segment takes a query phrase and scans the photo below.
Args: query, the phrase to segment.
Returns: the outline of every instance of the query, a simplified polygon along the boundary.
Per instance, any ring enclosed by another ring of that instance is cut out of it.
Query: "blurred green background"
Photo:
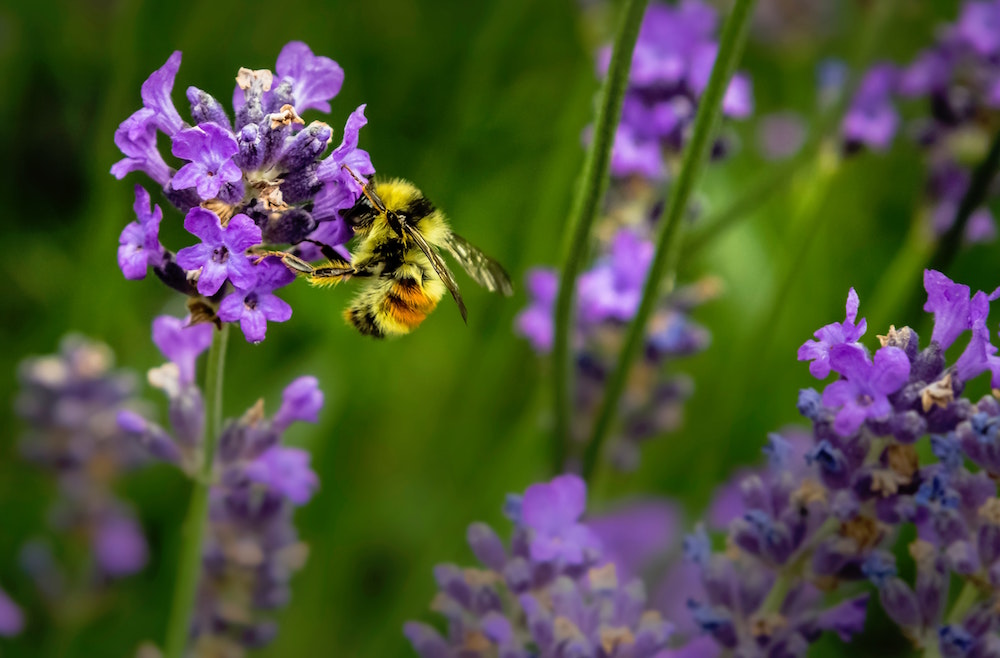
[[[0,641],[3,656],[126,656],[146,639],[162,641],[188,485],[169,468],[149,469],[125,480],[122,491],[138,508],[153,550],[147,570],[116,585],[113,604],[86,628],[55,628],[16,562],[20,543],[43,529],[53,484],[17,457],[18,422],[12,415],[16,363],[27,355],[51,352],[70,329],[112,344],[121,364],[141,372],[160,363],[148,329],[155,314],[183,312],[181,301],[156,280],[126,282],[115,264],[116,237],[131,217],[133,176],[119,183],[107,171],[119,155],[111,139],[117,124],[140,105],[139,84],[177,48],[185,53],[173,98],[186,117],[183,90],[192,83],[227,101],[238,67],[270,68],[284,43],[299,39],[342,64],[347,78],[328,120],[337,130],[357,104],[368,103],[361,143],[381,174],[408,177],[449,214],[457,230],[505,264],[519,285],[528,266],[558,262],[564,221],[582,158],[580,134],[591,117],[596,86],[591,55],[596,31],[573,1],[419,2],[415,0],[143,3],[132,0],[47,1],[0,6],[0,191],[8,203],[3,229],[0,382],[0,584],[26,608],[30,624],[20,639]],[[316,374],[328,398],[319,425],[294,427],[288,439],[311,450],[323,488],[298,514],[299,530],[313,552],[295,581],[277,641],[259,655],[411,656],[400,629],[406,619],[431,620],[432,564],[472,559],[464,541],[466,524],[481,519],[506,527],[499,512],[504,495],[548,476],[550,381],[546,366],[510,328],[526,298],[496,299],[460,277],[470,314],[468,328],[447,302],[413,336],[375,343],[352,332],[339,317],[351,289],[313,290],[300,282],[282,293],[295,309],[291,322],[270,325],[266,342],[257,346],[231,340],[224,409],[233,417],[262,395],[275,410],[283,386],[299,374]],[[796,391],[814,384],[794,351],[820,325],[842,318],[847,288],[856,286],[873,335],[922,319],[870,307],[885,268],[901,245],[919,200],[924,172],[916,149],[904,139],[885,155],[864,154],[845,163],[816,214],[790,222],[811,182],[807,166],[764,200],[750,216],[681,266],[685,281],[713,273],[724,281],[724,294],[694,314],[715,336],[708,352],[679,364],[697,383],[683,430],[646,447],[638,473],[613,480],[593,507],[636,493],[679,497],[694,515],[736,465],[755,461],[767,432],[797,421]],[[802,18],[805,2],[760,1],[762,6],[794,13],[777,38],[759,26],[740,67],[753,75],[758,116],[780,109],[814,114],[816,65],[824,57],[848,55],[858,34],[859,6],[829,2],[818,24]],[[738,147],[727,162],[711,166],[700,187],[700,202],[711,216],[772,169],[756,150],[756,118],[727,127]],[[878,56],[905,62],[930,39],[936,21],[955,17],[956,2],[906,3],[878,41]],[[965,250],[949,274],[977,289],[997,286],[996,245]],[[906,652],[895,631],[871,629],[866,644],[875,652]],[[185,245],[178,212],[166,209],[163,240],[175,249]],[[914,274],[901,289],[919,289],[919,271]]]

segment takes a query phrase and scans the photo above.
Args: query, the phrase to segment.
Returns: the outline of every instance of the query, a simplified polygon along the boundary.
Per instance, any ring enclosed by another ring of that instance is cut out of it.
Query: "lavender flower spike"
[[[193,384],[195,377],[195,364],[197,357],[211,345],[213,334],[213,328],[211,324],[190,325],[190,318],[183,320],[170,316],[159,316],[154,320],[152,332],[153,342],[167,358],[178,366],[180,384],[185,385]]]
[[[829,360],[830,350],[834,345],[856,343],[866,331],[868,325],[863,317],[859,323],[855,323],[859,307],[859,298],[853,286],[849,292],[846,305],[846,316],[844,322],[828,324],[814,333],[816,340],[807,341],[798,349],[798,361],[811,361],[809,368],[811,374],[818,379],[825,379],[829,374],[831,369]]]
[[[200,207],[194,207],[188,213],[184,222],[185,229],[202,239],[203,243],[182,249],[177,253],[177,263],[186,269],[193,270],[201,269],[197,286],[199,293],[208,296],[217,293],[228,277],[236,287],[250,289],[256,282],[257,274],[251,262],[244,254],[247,249],[262,242],[262,231],[248,216],[240,214],[233,217],[223,230],[219,217],[215,213]]]
[[[287,303],[274,295],[273,291],[292,282],[295,277],[277,258],[269,257],[256,267],[259,276],[256,284],[245,288],[238,286],[236,291],[228,296],[221,302],[218,313],[220,319],[227,322],[239,321],[244,335],[249,342],[258,343],[265,339],[267,321],[278,322],[288,321],[292,314],[292,309]]]
[[[240,150],[235,138],[229,130],[214,123],[203,123],[194,128],[183,130],[173,136],[172,153],[176,156],[190,161],[175,174],[171,182],[174,189],[186,189],[194,187],[202,200],[208,200],[219,196],[224,184],[242,181],[242,172],[232,159]],[[242,197],[242,190],[240,190],[236,197]]]
[[[138,221],[132,222],[125,227],[120,235],[118,253],[118,264],[126,279],[135,280],[145,278],[149,264],[159,268],[163,264],[164,250],[158,239],[159,228],[162,217],[162,212],[159,206],[151,206],[150,194],[141,185],[135,185],[135,195],[134,210]]]

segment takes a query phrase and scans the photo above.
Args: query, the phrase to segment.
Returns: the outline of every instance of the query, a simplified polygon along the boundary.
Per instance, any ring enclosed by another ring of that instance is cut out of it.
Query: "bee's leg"
[[[324,243],[307,238],[301,241],[313,244],[319,247],[323,256],[333,263],[334,262],[342,261],[343,257],[332,247]]]
[[[307,262],[296,256],[287,252],[268,250],[252,251],[256,257],[255,264],[259,263],[265,258],[271,256],[277,257],[281,259],[284,265],[294,272],[309,275],[313,273],[316,268]]]

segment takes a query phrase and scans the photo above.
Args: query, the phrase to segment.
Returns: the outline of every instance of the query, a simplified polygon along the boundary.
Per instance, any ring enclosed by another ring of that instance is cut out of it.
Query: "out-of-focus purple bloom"
[[[174,189],[196,188],[199,197],[204,201],[217,197],[224,184],[242,181],[242,172],[232,159],[239,151],[236,139],[228,129],[214,123],[202,123],[195,127],[177,132],[172,138],[172,153],[178,158],[189,160],[173,177],[171,183]],[[241,189],[237,196],[242,197]]]
[[[883,347],[876,352],[873,362],[861,347],[848,344],[838,344],[830,348],[830,367],[845,378],[827,385],[823,393],[823,404],[833,409],[838,409],[833,428],[842,436],[848,436],[857,431],[866,419],[878,420],[887,417],[891,410],[887,395],[897,392],[906,382],[910,372],[910,362],[905,352],[897,347]]]
[[[12,637],[21,633],[24,627],[24,617],[20,608],[7,594],[1,587],[0,589],[0,636],[8,637]]]
[[[598,540],[590,528],[578,521],[586,507],[586,484],[576,475],[562,475],[555,478],[549,483],[540,483],[530,486],[524,494],[521,519],[524,525],[533,531],[530,546],[532,559],[540,562],[553,561],[571,565],[584,563],[587,551],[597,549]]]
[[[267,486],[283,495],[296,505],[302,505],[308,502],[320,484],[318,478],[310,466],[311,454],[305,450],[281,446],[274,446],[263,453],[247,466],[245,473],[250,480]]]
[[[327,114],[332,110],[328,101],[339,93],[344,79],[344,73],[341,67],[330,58],[314,55],[309,47],[304,42],[292,41],[285,45],[279,54],[276,62],[275,71],[280,80],[290,82],[296,110],[301,113],[309,109],[317,109]]]
[[[403,631],[421,658],[441,658],[460,655],[493,655],[508,658],[564,658],[568,656],[630,656],[651,658],[665,649],[673,628],[656,611],[646,610],[643,584],[635,579],[622,583],[614,563],[605,562],[597,546],[587,553],[584,562],[574,564],[534,558],[529,529],[515,522],[515,531],[508,550],[492,531],[478,523],[469,528],[469,543],[486,568],[462,568],[452,564],[439,564],[433,571],[439,590],[433,607],[449,620],[446,638],[424,623],[408,622]],[[524,513],[531,515],[533,491],[548,491],[568,485],[564,500],[573,517],[583,500],[583,482],[557,479],[551,483],[530,486],[524,497]]]
[[[609,258],[581,276],[578,283],[579,315],[581,322],[586,324],[599,322],[610,319],[626,322],[634,316],[639,304],[646,275],[654,255],[654,245],[626,228],[616,234],[610,246]]]
[[[765,159],[773,161],[783,160],[793,156],[798,153],[804,143],[806,135],[806,127],[803,118],[794,112],[778,112],[761,117],[756,137],[759,150]]]
[[[674,504],[665,500],[650,499],[630,503],[598,517],[589,517],[587,524],[595,534],[606,557],[614,563],[619,577],[626,580],[641,574],[642,570],[656,557],[663,554],[679,537],[680,512]]]
[[[302,421],[314,423],[318,422],[318,414],[324,403],[324,396],[315,377],[309,376],[302,376],[290,383],[284,390],[282,405],[274,416],[273,425],[279,431],[283,431],[294,421]]]
[[[654,180],[658,180],[664,177],[664,165],[659,143],[654,139],[641,137],[628,125],[623,123],[618,126],[616,130],[610,164],[610,170],[613,176],[624,177],[635,175]]]
[[[261,230],[247,215],[235,215],[223,229],[219,217],[213,212],[200,207],[190,209],[184,222],[185,229],[201,239],[203,243],[179,250],[176,260],[180,266],[190,270],[201,270],[198,279],[198,291],[204,295],[212,295],[218,292],[228,278],[237,288],[250,289],[257,283],[259,267],[255,268],[245,253],[250,247],[260,244],[262,239]]]
[[[170,316],[159,316],[153,321],[152,335],[153,341],[164,356],[177,365],[179,369],[180,383],[185,386],[194,383],[196,359],[211,345],[213,334],[213,326],[209,323],[190,325],[190,319],[184,320]]]
[[[829,359],[831,348],[835,345],[854,344],[863,336],[867,328],[867,322],[863,317],[860,322],[856,322],[860,302],[857,294],[853,287],[849,291],[846,306],[846,315],[843,323],[831,323],[816,331],[814,335],[817,340],[809,340],[798,349],[798,361],[811,361],[809,369],[811,374],[818,379],[824,379],[829,375],[831,368]]]
[[[935,50],[926,50],[919,55],[909,66],[904,69],[899,78],[899,91],[901,95],[909,97],[918,97],[940,92],[947,86],[950,75],[949,63],[942,54]]]
[[[891,64],[881,64],[873,67],[867,72],[860,85],[843,120],[842,129],[843,134],[848,143],[860,144],[881,152],[889,147],[899,127],[899,116],[892,102],[892,96],[895,90],[898,73]]]
[[[159,241],[159,228],[162,217],[162,212],[159,206],[151,206],[150,194],[140,185],[135,186],[135,195],[134,210],[138,221],[132,222],[125,227],[120,235],[118,251],[118,264],[126,279],[141,279],[145,277],[149,264],[158,267],[163,265],[164,250]]]
[[[979,55],[990,56],[1000,53],[1000,4],[993,0],[978,1],[974,0],[965,3],[957,24],[957,36],[975,50]]]
[[[136,573],[145,567],[148,559],[148,549],[141,527],[134,518],[119,512],[113,512],[99,523],[94,540],[94,554],[102,570],[112,576],[119,577]]]
[[[515,320],[515,329],[523,336],[527,338],[537,352],[546,353],[551,350],[553,341],[553,309],[559,285],[557,272],[547,269],[535,268],[528,271],[525,284],[530,300],[529,307],[518,314]]]
[[[956,361],[954,367],[956,377],[963,382],[968,381],[990,369],[991,359],[998,349],[991,344],[987,322],[990,300],[985,292],[979,291],[972,298],[969,309],[969,319],[972,331],[972,338],[960,357]]]
[[[19,365],[20,392],[14,405],[26,428],[20,444],[24,457],[50,474],[58,485],[59,497],[49,518],[52,531],[69,547],[81,542],[75,549],[86,557],[87,573],[60,563],[54,557],[46,562],[38,575],[45,597],[54,607],[64,605],[68,580],[88,583],[71,592],[78,604],[100,594],[101,583],[137,572],[146,564],[146,544],[140,528],[114,492],[121,475],[146,463],[144,456],[127,431],[118,425],[116,417],[133,404],[138,379],[130,372],[113,369],[113,354],[107,346],[71,336],[64,339],[57,354],[27,359]]]
[[[222,300],[217,314],[220,319],[227,322],[239,322],[244,335],[249,342],[256,343],[264,341],[267,321],[276,322],[284,322],[291,318],[292,309],[285,301],[274,295],[273,291],[291,283],[295,277],[281,262],[279,258],[269,257],[255,267],[257,278],[256,283],[246,288],[237,286],[237,290]]]

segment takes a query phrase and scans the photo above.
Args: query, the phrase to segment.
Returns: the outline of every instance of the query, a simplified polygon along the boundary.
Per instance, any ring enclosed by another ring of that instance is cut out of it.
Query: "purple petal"
[[[869,595],[866,593],[844,601],[820,614],[817,620],[817,625],[824,630],[836,632],[843,642],[849,642],[853,636],[863,631]]]
[[[308,46],[301,42],[294,41],[288,43],[279,54],[275,69],[277,75],[284,79],[291,79],[296,110],[301,113],[308,109],[317,109],[329,114],[330,108],[328,101],[339,93],[344,79],[344,73],[340,66],[330,58],[314,55]]]
[[[213,212],[196,205],[188,211],[184,221],[184,226],[187,231],[198,237],[208,246],[214,248],[223,245],[223,231],[219,217]]]
[[[847,402],[837,414],[834,423],[834,430],[841,436],[849,436],[855,433],[861,426],[868,416],[866,410],[860,407],[851,400]]]
[[[225,230],[222,240],[234,254],[242,254],[248,249],[262,243],[262,230],[251,218],[244,214],[238,214],[232,217]]]
[[[243,311],[240,317],[240,325],[243,333],[248,342],[254,343],[258,343],[263,341],[266,335],[266,330],[267,322],[264,314],[258,309],[252,309],[244,305]]]
[[[206,244],[201,243],[180,249],[176,256],[177,263],[183,268],[187,270],[196,270],[202,267],[206,261],[211,260],[213,252],[213,248]]]
[[[824,390],[822,396],[822,405],[832,408],[838,408],[853,400],[856,394],[856,390],[854,386],[846,380],[839,380],[828,385]]]
[[[863,348],[858,345],[845,343],[831,346],[830,351],[830,365],[833,370],[850,380],[863,381],[869,376],[872,366]]]
[[[924,286],[929,296],[923,309],[934,314],[934,326],[932,337],[943,349],[947,349],[960,334],[972,327],[969,320],[970,302],[970,287],[955,283],[942,273],[932,270],[924,270]]]
[[[244,302],[245,292],[237,291],[223,298],[219,306],[218,315],[219,319],[226,322],[234,322],[239,320],[243,313],[245,307]]]
[[[231,253],[226,263],[228,276],[236,288],[247,290],[251,289],[257,284],[257,269],[253,265],[251,259],[245,256],[241,253]]]
[[[158,126],[166,135],[172,135],[183,128],[184,124],[171,99],[171,94],[175,77],[179,69],[182,55],[180,51],[175,51],[161,68],[153,72],[141,86],[141,97],[145,107],[151,109],[155,113]]]
[[[225,282],[229,275],[230,270],[225,264],[219,263],[210,258],[203,262],[201,272],[198,279],[197,288],[200,294],[207,296],[213,295],[219,291]]]
[[[284,322],[290,319],[292,315],[292,309],[288,303],[272,294],[265,293],[258,296],[257,307],[265,316],[269,320],[275,322]]]
[[[908,380],[910,372],[910,362],[904,351],[896,347],[888,346],[880,349],[876,352],[874,359],[874,368],[872,372],[871,386],[874,391],[882,395],[889,395],[900,389]]]
[[[305,450],[275,445],[263,453],[246,468],[245,473],[250,480],[263,484],[283,495],[296,505],[302,505],[308,502],[320,484],[318,478],[310,466],[311,455]]]
[[[618,576],[621,581],[627,581],[641,572],[656,555],[663,554],[678,537],[680,513],[674,504],[662,500],[648,500],[629,504],[600,517],[588,519],[587,524],[595,534],[604,549],[604,555],[616,564]]]
[[[183,166],[174,175],[170,182],[173,188],[178,190],[182,189],[197,188],[206,177],[207,171],[205,167],[201,163],[195,162],[189,162]],[[199,197],[201,195],[199,190]]]

